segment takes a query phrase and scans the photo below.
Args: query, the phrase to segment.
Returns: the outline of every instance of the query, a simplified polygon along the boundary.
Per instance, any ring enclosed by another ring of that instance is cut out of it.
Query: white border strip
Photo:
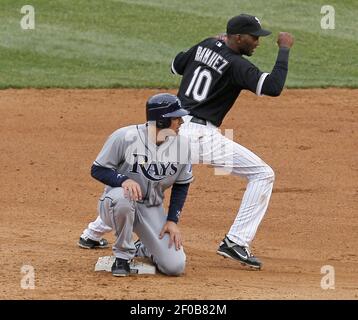
[[[256,91],[256,95],[261,96],[264,94],[261,94],[262,87],[264,82],[266,78],[269,74],[270,73],[263,73],[260,77],[260,78],[257,85]]]
[[[175,70],[174,65],[174,60],[176,59],[173,59],[171,66],[171,70],[173,74],[179,75],[177,71]]]

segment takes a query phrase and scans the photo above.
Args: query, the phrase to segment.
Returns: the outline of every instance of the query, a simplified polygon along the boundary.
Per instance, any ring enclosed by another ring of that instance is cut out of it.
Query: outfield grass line
[[[25,31],[20,29],[20,9],[23,4],[20,0],[2,0],[0,6],[0,86],[35,87],[84,87],[89,86],[98,88],[115,87],[176,87],[181,78],[172,76],[169,70],[170,64],[175,54],[206,38],[224,30],[227,18],[240,12],[249,12],[260,17],[264,27],[272,30],[274,34],[269,37],[260,39],[261,45],[251,59],[262,71],[271,72],[277,53],[276,37],[278,32],[283,30],[292,32],[295,37],[295,44],[290,54],[289,71],[286,83],[288,87],[325,87],[334,85],[338,87],[358,87],[358,70],[357,66],[358,48],[358,38],[355,32],[358,7],[353,0],[329,2],[336,7],[336,30],[320,30],[320,7],[326,2],[322,0],[272,0],[268,6],[265,0],[249,1],[226,0],[224,5],[212,0],[204,2],[195,0],[133,0],[129,1],[69,0],[53,1],[37,0],[31,1],[36,10],[36,29]]]

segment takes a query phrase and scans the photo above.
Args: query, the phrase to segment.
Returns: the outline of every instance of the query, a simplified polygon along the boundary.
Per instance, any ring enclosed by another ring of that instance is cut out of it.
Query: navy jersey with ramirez
[[[172,72],[183,76],[179,90],[178,96],[182,102],[183,107],[189,111],[191,115],[210,121],[216,126],[220,126],[225,116],[231,108],[242,90],[246,89],[258,95],[262,95],[262,89],[265,78],[270,74],[262,72],[254,65],[239,54],[235,52],[225,45],[225,43],[214,38],[208,38],[184,52],[180,52],[173,60],[171,68]],[[279,65],[287,74],[287,64]]]

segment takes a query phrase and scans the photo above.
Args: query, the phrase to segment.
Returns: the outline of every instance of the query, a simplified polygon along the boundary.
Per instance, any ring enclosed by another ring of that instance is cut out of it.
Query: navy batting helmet
[[[179,117],[190,114],[186,110],[181,107],[181,103],[178,97],[174,95],[167,93],[158,94],[153,96],[149,98],[146,104],[146,111],[147,121],[156,121],[156,126],[159,128],[166,128],[170,127],[171,123],[171,118]]]

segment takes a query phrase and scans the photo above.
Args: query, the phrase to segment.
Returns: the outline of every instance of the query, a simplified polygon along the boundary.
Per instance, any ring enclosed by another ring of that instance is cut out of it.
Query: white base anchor
[[[133,274],[155,274],[156,272],[156,267],[146,259],[140,258],[136,258],[136,259],[131,261],[130,264],[130,273]],[[95,266],[95,270],[93,271],[104,271],[111,272],[111,268],[115,260],[115,256],[105,256],[103,257],[99,257],[97,262]]]

